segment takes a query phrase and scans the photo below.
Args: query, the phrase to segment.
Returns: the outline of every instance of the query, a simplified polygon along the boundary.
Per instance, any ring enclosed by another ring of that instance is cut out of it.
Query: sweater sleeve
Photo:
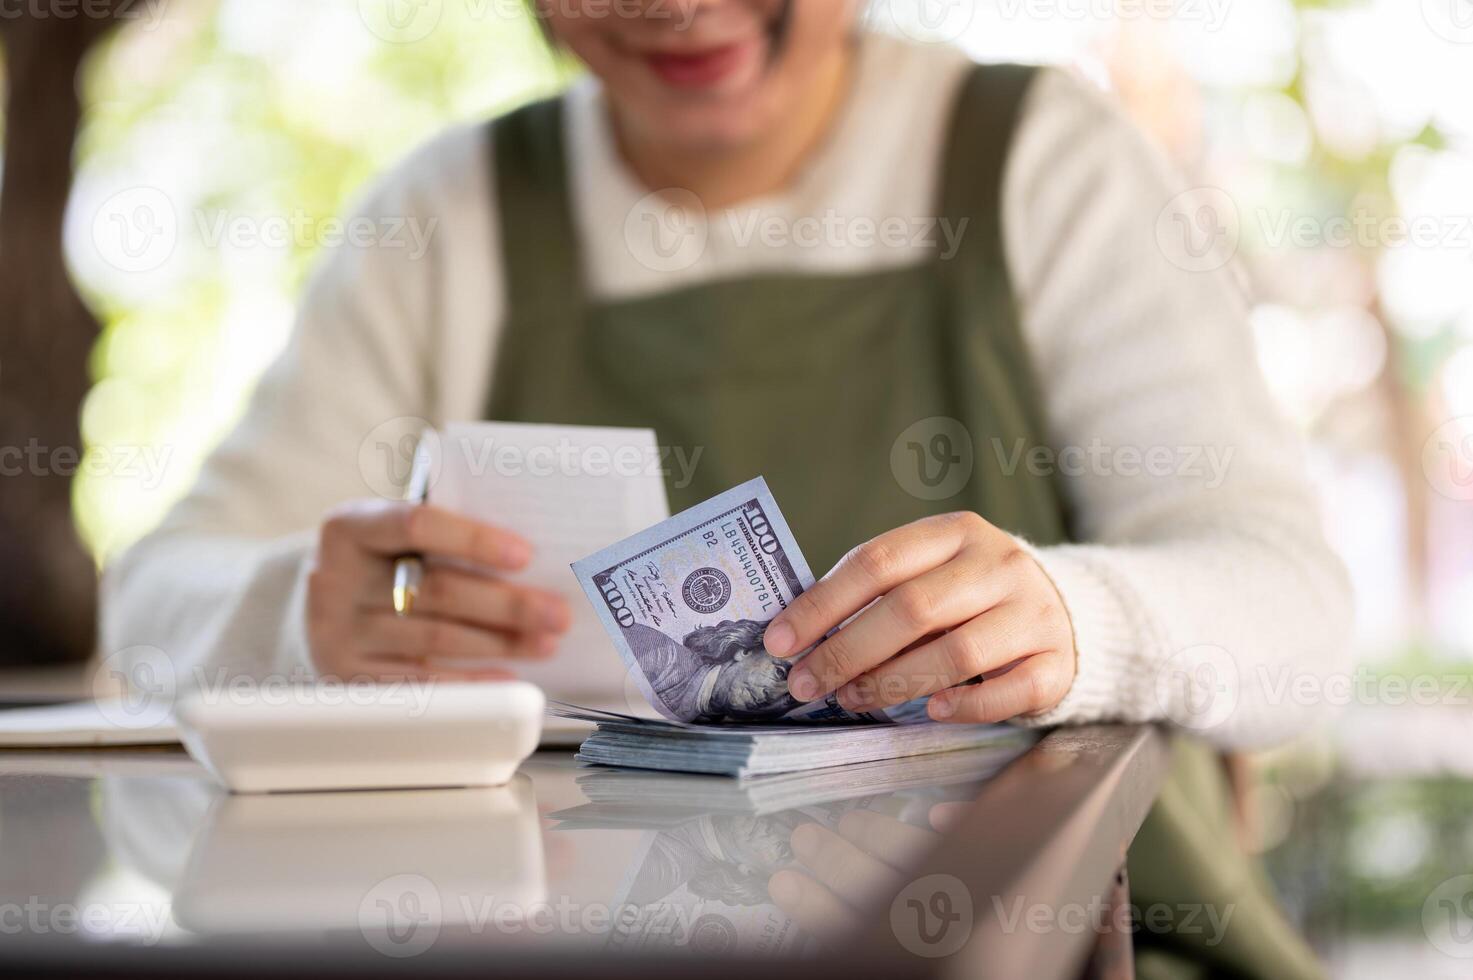
[[[375,230],[371,243],[354,234],[329,252],[307,288],[289,344],[256,388],[242,420],[205,462],[193,488],[167,515],[161,526],[118,558],[104,573],[101,655],[127,658],[149,648],[163,652],[180,690],[237,676],[301,678],[311,673],[304,612],[306,580],[322,515],[341,501],[378,494],[397,495],[417,431],[441,421],[443,398],[435,366],[444,316],[439,281],[445,274],[447,198],[460,190],[448,166],[484,182],[484,140],[479,129],[446,134],[413,156],[367,195],[345,228]]]
[[[1072,512],[1078,544],[1031,549],[1060,592],[1074,624],[1078,672],[1062,703],[1030,723],[1049,724],[1111,720],[1172,722],[1224,747],[1253,747],[1279,742],[1306,729],[1324,709],[1323,681],[1344,669],[1350,607],[1347,578],[1323,537],[1298,438],[1276,411],[1256,366],[1245,302],[1225,253],[1204,258],[1182,247],[1172,213],[1185,186],[1104,96],[1058,70],[1045,70],[1030,93],[1010,154],[1004,188],[1004,242],[1027,337],[1046,396],[1054,468]]]

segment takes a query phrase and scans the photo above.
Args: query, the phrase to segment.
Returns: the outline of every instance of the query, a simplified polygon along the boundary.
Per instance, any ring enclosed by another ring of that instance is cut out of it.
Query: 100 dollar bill
[[[762,640],[767,624],[815,580],[764,480],[760,476],[571,565],[580,584],[644,696],[662,715],[675,721],[697,723],[891,720],[886,713],[855,714],[840,707],[833,696],[803,705],[787,690],[788,669],[800,658],[776,659],[766,653]]]

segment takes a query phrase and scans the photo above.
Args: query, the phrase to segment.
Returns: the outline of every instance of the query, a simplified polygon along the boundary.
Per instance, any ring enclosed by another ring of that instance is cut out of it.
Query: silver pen
[[[403,617],[411,614],[418,596],[423,576],[423,555],[411,553],[398,556],[394,563],[393,592],[393,604],[396,615]],[[425,503],[428,493],[433,460],[426,441],[422,438],[416,446],[404,500],[417,506]]]

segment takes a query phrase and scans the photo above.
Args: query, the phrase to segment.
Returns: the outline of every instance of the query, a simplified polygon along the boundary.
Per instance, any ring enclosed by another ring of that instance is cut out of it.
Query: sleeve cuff
[[[317,672],[312,660],[307,628],[306,601],[309,575],[312,567],[316,532],[293,534],[287,541],[282,557],[288,566],[282,572],[294,578],[282,612],[276,659],[278,667],[289,677],[316,678]]]
[[[1072,686],[1057,706],[1045,712],[1012,720],[1023,727],[1045,727],[1054,725],[1130,719],[1141,716],[1141,707],[1129,689],[1143,677],[1144,665],[1140,630],[1126,601],[1110,585],[1106,576],[1091,562],[1088,546],[1060,546],[1039,548],[1018,537],[1017,542],[1039,563],[1061,596],[1073,628],[1077,669]]]

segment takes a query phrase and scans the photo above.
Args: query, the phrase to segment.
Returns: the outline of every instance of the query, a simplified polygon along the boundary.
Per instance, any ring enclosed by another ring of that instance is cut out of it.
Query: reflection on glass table
[[[581,767],[563,753],[539,753],[503,788],[230,796],[184,756],[167,752],[0,755],[0,858],[31,848],[87,856],[63,877],[56,862],[30,861],[19,878],[0,865],[0,904],[44,893],[52,904],[129,912],[136,929],[117,916],[90,934],[46,930],[20,938],[53,947],[78,940],[108,939],[136,946],[322,943],[392,957],[492,946],[511,949],[786,957],[812,954],[846,926],[870,886],[886,881],[882,869],[903,867],[935,840],[937,806],[975,798],[979,783],[1029,747],[1031,737],[1012,744],[747,782],[715,777]]]
[[[898,888],[904,870],[939,841],[939,825],[951,807],[973,798],[979,784],[1028,747],[1023,742],[804,774],[804,778],[769,777],[746,784],[717,777],[696,777],[631,770],[592,770],[577,781],[591,803],[550,814],[561,831],[640,828],[646,831],[613,902],[620,919],[610,944],[641,952],[678,949],[701,955],[786,956],[813,954],[855,929],[863,905]]]

